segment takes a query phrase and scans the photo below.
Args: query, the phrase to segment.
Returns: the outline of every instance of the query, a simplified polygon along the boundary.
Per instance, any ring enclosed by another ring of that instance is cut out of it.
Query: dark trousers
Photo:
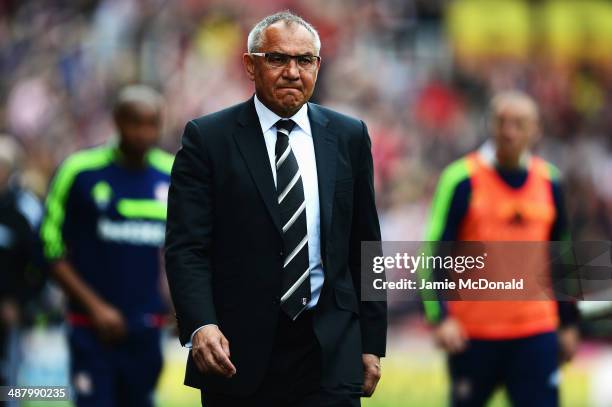
[[[262,384],[252,396],[241,398],[202,392],[202,406],[207,407],[360,407],[360,398],[348,393],[341,393],[329,391],[321,387],[321,351],[313,329],[312,316],[312,311],[304,311],[296,321],[291,321],[284,313],[280,313],[276,337],[269,365]]]
[[[457,407],[480,407],[485,405],[498,385],[505,385],[512,406],[525,407],[555,407],[559,405],[558,384],[559,376],[558,368],[559,347],[556,333],[551,332],[523,338],[507,340],[470,340],[466,351],[449,357],[449,368],[452,381],[452,406]]]
[[[79,407],[105,407],[110,406],[153,407],[153,392],[162,367],[162,357],[159,329],[150,329],[129,335],[127,339],[118,344],[110,346],[101,343],[94,332],[88,328],[74,327],[71,332],[69,339],[71,355],[71,375],[76,397],[75,405]]]

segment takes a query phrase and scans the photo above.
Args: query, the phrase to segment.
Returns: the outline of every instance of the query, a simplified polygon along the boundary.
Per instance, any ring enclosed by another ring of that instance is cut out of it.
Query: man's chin
[[[295,99],[290,101],[285,100],[284,99],[280,105],[282,110],[288,114],[293,114],[299,110],[304,103],[302,100],[299,100]]]
[[[141,146],[137,146],[139,147],[132,147],[128,148],[124,147],[123,150],[124,154],[135,157],[143,157],[149,152],[152,147],[146,146],[147,147]]]

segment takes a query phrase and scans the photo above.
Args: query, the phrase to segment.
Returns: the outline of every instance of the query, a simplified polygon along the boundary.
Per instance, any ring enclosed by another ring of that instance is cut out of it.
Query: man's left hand
[[[381,377],[381,373],[380,358],[373,354],[363,354],[362,359],[364,367],[364,383],[362,389],[364,397],[371,397],[374,392],[377,385]]]
[[[560,355],[561,363],[569,362],[574,356],[577,351],[579,345],[580,337],[579,331],[577,327],[573,326],[567,326],[559,329],[558,334],[560,349]]]

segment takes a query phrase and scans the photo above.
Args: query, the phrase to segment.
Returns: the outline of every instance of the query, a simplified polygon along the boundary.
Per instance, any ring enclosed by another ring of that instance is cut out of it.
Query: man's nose
[[[283,71],[283,74],[286,78],[295,80],[299,78],[299,68],[297,62],[295,58],[291,58],[288,63],[285,67]]]

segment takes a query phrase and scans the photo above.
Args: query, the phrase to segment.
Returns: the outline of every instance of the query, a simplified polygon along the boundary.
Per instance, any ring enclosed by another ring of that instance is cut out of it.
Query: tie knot
[[[296,123],[292,120],[288,119],[284,119],[276,122],[275,126],[276,126],[277,130],[287,135],[288,136],[294,127]]]

